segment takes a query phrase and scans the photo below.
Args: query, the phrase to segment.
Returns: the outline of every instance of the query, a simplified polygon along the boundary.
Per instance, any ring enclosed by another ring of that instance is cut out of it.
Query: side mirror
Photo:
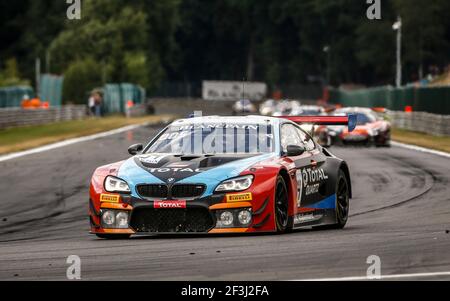
[[[305,147],[296,145],[290,145],[288,146],[287,147],[287,156],[292,157],[294,157],[302,155],[306,151]]]
[[[135,155],[142,151],[144,147],[143,146],[142,144],[133,144],[135,145],[131,145],[128,149],[128,152],[129,154],[134,156]]]

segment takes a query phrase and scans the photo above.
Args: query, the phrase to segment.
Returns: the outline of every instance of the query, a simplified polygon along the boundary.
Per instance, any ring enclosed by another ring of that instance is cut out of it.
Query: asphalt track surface
[[[284,280],[331,278],[365,276],[368,267],[367,256],[376,255],[381,258],[382,275],[446,272],[450,270],[450,174],[450,159],[396,147],[388,149],[362,148],[333,148],[333,152],[347,160],[350,165],[354,195],[351,204],[351,214],[348,225],[344,230],[304,230],[284,235],[224,236],[190,236],[142,237],[120,241],[101,240],[88,233],[88,184],[95,167],[127,158],[126,148],[134,142],[145,142],[157,132],[156,127],[145,127],[92,141],[84,142],[0,163],[0,280],[66,280],[67,258],[70,254],[81,257],[81,276],[83,280]],[[450,276],[435,276],[425,280],[440,279],[450,280]]]

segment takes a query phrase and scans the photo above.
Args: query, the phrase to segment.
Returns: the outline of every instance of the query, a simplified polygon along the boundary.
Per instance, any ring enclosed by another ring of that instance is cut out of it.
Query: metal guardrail
[[[389,86],[348,91],[340,89],[331,89],[329,102],[335,104],[340,104],[347,107],[355,106],[360,107],[384,107],[393,111],[401,111],[407,106],[411,106],[415,112],[427,112],[435,114],[450,114],[450,87],[410,87],[394,88]]]
[[[20,126],[44,124],[61,121],[78,120],[86,118],[87,114],[86,105],[65,105],[67,106],[55,107],[51,107],[47,109],[33,109],[11,108],[0,108],[0,129],[4,128]]]
[[[393,126],[402,129],[425,133],[440,136],[450,136],[450,115],[441,115],[424,112],[415,112],[409,113],[397,111],[390,111],[388,114],[389,117]]]

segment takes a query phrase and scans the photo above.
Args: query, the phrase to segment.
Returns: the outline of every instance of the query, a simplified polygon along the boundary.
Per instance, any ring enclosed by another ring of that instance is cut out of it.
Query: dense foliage
[[[366,16],[367,4],[362,0],[118,0],[82,0],[82,20],[70,20],[66,18],[67,4],[62,0],[19,0],[11,1],[1,0],[0,5],[0,69],[11,68],[11,58],[18,62],[20,74],[27,79],[33,79],[35,57],[41,57],[44,71],[68,75],[72,83],[82,82],[84,86],[96,85],[100,82],[130,81],[154,90],[163,81],[198,81],[204,79],[248,79],[265,81],[271,84],[292,83],[323,82],[328,76],[332,84],[353,83],[372,85],[393,83],[395,74],[395,33],[391,28],[399,13],[403,19],[403,47],[405,76],[407,81],[416,80],[427,74],[432,67],[444,68],[450,61],[450,0],[382,0],[382,20],[369,21]],[[65,91],[75,91],[76,87],[66,87]],[[328,54],[322,50],[328,46]]]

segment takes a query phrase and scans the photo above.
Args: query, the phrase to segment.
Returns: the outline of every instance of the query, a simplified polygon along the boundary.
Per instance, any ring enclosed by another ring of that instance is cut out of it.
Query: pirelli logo
[[[119,195],[101,194],[100,198],[100,202],[105,203],[119,203],[120,197]]]
[[[251,201],[252,199],[252,193],[243,193],[241,194],[230,194],[226,196],[227,203],[228,202],[240,202]]]

